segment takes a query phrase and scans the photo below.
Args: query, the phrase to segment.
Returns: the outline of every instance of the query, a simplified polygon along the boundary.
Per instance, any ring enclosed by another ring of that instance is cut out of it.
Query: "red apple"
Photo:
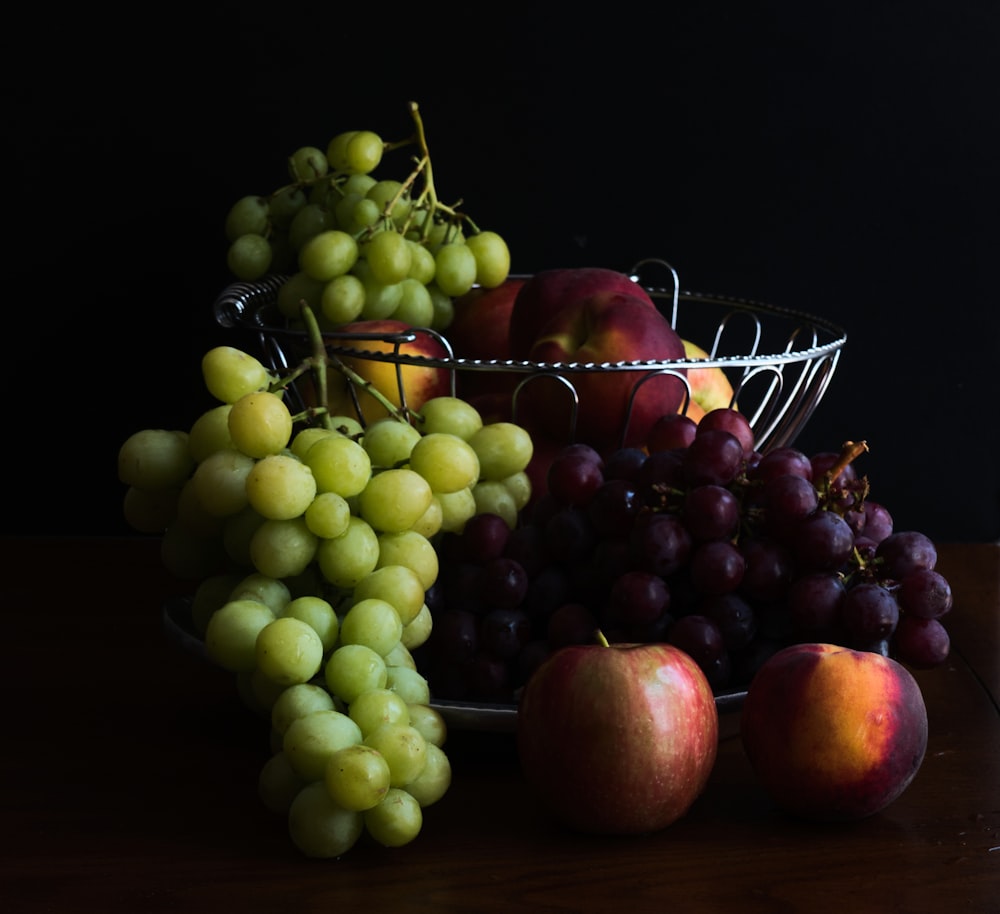
[[[793,815],[812,820],[855,820],[877,813],[898,798],[911,783],[923,761],[928,737],[927,713],[921,691],[911,673],[897,661],[872,652],[856,651],[821,642],[788,646],[770,657],[758,670],[750,684],[742,712],[741,733],[744,749],[760,782],[777,805]]]
[[[401,406],[400,377],[408,408],[418,411],[428,399],[451,394],[450,370],[432,365],[397,365],[391,362],[356,356],[337,354],[342,361],[372,385],[395,406]],[[447,350],[436,337],[424,330],[411,328],[407,323],[390,319],[351,322],[338,328],[338,333],[372,334],[376,338],[356,341],[330,340],[340,345],[359,350],[383,353],[393,352],[397,344],[379,337],[410,332],[415,334],[413,340],[399,343],[399,353],[439,360],[447,357]],[[328,372],[328,404],[332,415],[358,415],[351,397],[350,382],[345,375],[332,366]],[[356,390],[365,423],[388,415],[384,406],[367,391]]]
[[[510,314],[509,349],[512,358],[522,360],[529,359],[531,350],[537,339],[545,333],[550,320],[565,309],[575,309],[580,301],[598,292],[619,292],[632,295],[644,301],[655,310],[655,304],[644,289],[626,274],[603,268],[579,268],[575,269],[552,269],[533,274],[519,291]]]
[[[528,356],[534,362],[590,363],[656,361],[684,358],[683,344],[666,317],[640,297],[619,292],[599,292],[580,300],[574,307],[563,309],[549,321],[545,334],[537,339]],[[575,437],[603,452],[616,448],[624,441],[625,446],[642,446],[654,421],[664,414],[677,412],[687,393],[680,377],[637,370],[565,372],[563,376],[575,386],[579,400]],[[573,401],[563,384],[542,376],[526,384],[526,423],[558,434],[571,433]]]
[[[518,707],[516,740],[521,769],[531,789],[560,822],[587,833],[638,834],[662,829],[685,814],[705,787],[717,755],[719,720],[713,694],[706,678],[691,656],[668,644],[594,644],[561,647],[540,665],[523,688]]]

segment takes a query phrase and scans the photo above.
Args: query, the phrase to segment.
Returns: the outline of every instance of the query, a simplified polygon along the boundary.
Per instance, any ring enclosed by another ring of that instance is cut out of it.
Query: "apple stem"
[[[610,644],[603,632],[599,628],[595,632],[595,638],[598,644],[605,647],[610,647]]]

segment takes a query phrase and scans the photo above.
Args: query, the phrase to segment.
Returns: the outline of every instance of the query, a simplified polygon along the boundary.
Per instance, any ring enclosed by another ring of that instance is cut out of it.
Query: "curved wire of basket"
[[[663,260],[645,260],[633,267],[632,278],[642,285],[682,338],[698,342],[708,354],[708,358],[589,363],[467,359],[456,357],[445,335],[423,327],[396,334],[365,334],[335,331],[323,332],[326,348],[333,354],[394,363],[400,403],[406,407],[406,393],[401,370],[404,365],[449,369],[453,394],[460,372],[509,372],[522,376],[515,386],[512,405],[516,420],[518,398],[542,377],[556,380],[566,388],[569,432],[574,431],[579,398],[571,378],[581,372],[631,371],[643,373],[632,393],[633,402],[642,385],[654,377],[673,374],[685,384],[688,409],[692,389],[686,374],[686,369],[721,368],[734,388],[733,403],[749,418],[759,452],[792,444],[822,399],[835,372],[847,333],[835,324],[807,313],[746,299],[680,290],[675,270]],[[249,331],[255,335],[264,360],[274,371],[292,368],[308,350],[304,330],[288,325],[276,308],[277,295],[287,276],[271,276],[256,282],[236,282],[227,287],[214,302],[215,321],[222,327]],[[400,348],[422,334],[432,335],[448,355],[438,358],[402,352]],[[667,269],[673,279],[670,288],[653,285],[641,272],[652,268]],[[393,344],[389,352],[365,348],[365,343]]]

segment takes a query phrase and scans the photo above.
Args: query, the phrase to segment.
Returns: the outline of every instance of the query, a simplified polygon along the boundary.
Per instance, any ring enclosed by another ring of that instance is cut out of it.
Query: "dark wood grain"
[[[427,809],[423,833],[409,846],[390,851],[362,842],[340,861],[306,861],[290,844],[282,821],[265,812],[255,795],[257,772],[268,756],[267,727],[240,704],[231,677],[170,646],[161,632],[160,609],[165,594],[177,589],[159,567],[155,542],[141,539],[6,539],[2,545],[3,667],[6,685],[0,904],[7,912],[396,911],[547,911],[634,910],[775,912],[808,911],[994,912],[1000,910],[1000,642],[1000,546],[943,545],[940,562],[957,596],[949,626],[956,650],[944,667],[917,673],[929,709],[930,741],[924,764],[910,788],[889,809],[861,822],[832,826],[797,822],[776,812],[756,786],[737,737],[724,739],[710,785],[686,817],[658,834],[628,839],[591,838],[559,829],[532,803],[518,770],[510,735],[452,732],[447,747],[454,769],[453,787],[441,802]]]

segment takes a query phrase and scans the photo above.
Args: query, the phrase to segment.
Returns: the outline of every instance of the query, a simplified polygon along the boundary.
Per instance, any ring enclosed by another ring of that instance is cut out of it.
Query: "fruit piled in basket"
[[[285,365],[231,344],[205,352],[200,375],[215,404],[183,429],[142,428],[123,442],[117,458],[126,518],[137,531],[161,536],[163,564],[190,585],[191,625],[214,663],[234,675],[244,701],[268,723],[272,752],[260,771],[260,799],[287,820],[292,841],[307,856],[338,857],[362,840],[389,846],[407,844],[450,784],[445,722],[434,700],[515,705],[564,649],[608,650],[607,644],[667,645],[715,716],[711,696],[751,688],[760,670],[790,647],[823,643],[920,668],[942,663],[950,645],[942,621],[953,602],[929,538],[898,529],[863,475],[864,440],[808,455],[789,445],[759,450],[752,419],[740,409],[740,390],[707,353],[712,341],[683,339],[643,285],[630,275],[600,266],[511,275],[508,244],[438,193],[420,111],[412,104],[413,134],[397,144],[369,131],[339,132],[324,149],[304,146],[288,158],[288,181],[269,194],[238,199],[225,219],[229,266],[239,284],[280,276],[274,301],[281,321],[307,341],[300,357]],[[687,762],[692,774],[666,804],[668,819],[590,823],[600,831],[658,827],[683,813],[704,786],[715,748]],[[392,179],[375,174],[400,155],[408,164]],[[537,775],[537,754],[525,753],[526,770]]]

